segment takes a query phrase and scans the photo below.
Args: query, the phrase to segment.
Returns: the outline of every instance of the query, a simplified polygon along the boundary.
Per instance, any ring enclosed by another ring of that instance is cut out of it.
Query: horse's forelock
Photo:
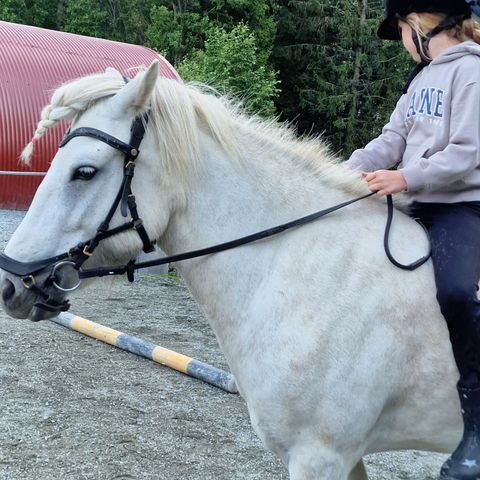
[[[74,118],[87,109],[90,105],[103,98],[114,95],[124,86],[124,81],[108,72],[104,73],[91,75],[68,82],[60,86],[53,92],[50,103],[43,108],[39,122],[31,140],[24,149],[21,155],[22,163],[29,164],[35,143],[47,130],[55,125],[61,120]]]
[[[92,104],[101,99],[114,95],[125,86],[124,80],[108,73],[100,73],[91,75],[74,80],[63,85],[56,89],[52,96],[51,105],[53,109],[57,108],[70,109],[77,113],[84,111]]]

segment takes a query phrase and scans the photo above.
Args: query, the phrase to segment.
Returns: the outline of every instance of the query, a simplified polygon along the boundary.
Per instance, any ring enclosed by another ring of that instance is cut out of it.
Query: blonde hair
[[[29,165],[35,144],[43,135],[47,130],[54,126],[62,120],[71,120],[86,110],[91,104],[100,99],[117,93],[126,83],[118,72],[114,75],[108,68],[106,73],[95,74],[76,80],[74,85],[78,86],[74,92],[70,83],[65,84],[57,89],[53,94],[50,104],[46,105],[41,112],[41,116],[31,140],[23,150],[21,154],[21,159],[23,163]]]
[[[437,13],[411,13],[406,16],[406,22],[417,34],[419,38],[426,38],[427,34],[440,24],[444,20],[447,18],[447,14]],[[472,18],[467,18],[462,23],[448,30],[447,31],[450,36],[462,42],[468,40],[472,40],[478,44],[480,44],[480,24]],[[422,42],[420,42],[420,48],[423,54],[426,58],[430,58],[428,54],[424,49]]]

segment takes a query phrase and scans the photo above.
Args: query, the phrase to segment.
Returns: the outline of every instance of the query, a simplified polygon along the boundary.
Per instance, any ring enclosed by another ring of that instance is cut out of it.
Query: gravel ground
[[[151,362],[66,329],[48,321],[37,323],[13,320],[0,311],[0,480],[113,480],[136,479],[183,480],[288,479],[286,468],[272,455],[265,452],[250,426],[246,406],[241,398]],[[180,279],[171,275],[141,274],[134,285],[121,281],[97,284],[95,288],[78,293],[72,300],[72,312],[124,332],[177,351],[222,368],[228,369],[211,330]],[[371,455],[365,458],[370,480],[434,480],[445,456],[417,451]],[[22,212],[0,211],[0,251],[23,216]]]

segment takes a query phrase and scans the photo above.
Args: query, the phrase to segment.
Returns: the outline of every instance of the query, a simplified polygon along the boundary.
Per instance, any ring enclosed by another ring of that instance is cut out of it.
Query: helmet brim
[[[401,40],[398,28],[398,19],[386,18],[380,25],[377,31],[377,34],[380,39],[387,40]]]

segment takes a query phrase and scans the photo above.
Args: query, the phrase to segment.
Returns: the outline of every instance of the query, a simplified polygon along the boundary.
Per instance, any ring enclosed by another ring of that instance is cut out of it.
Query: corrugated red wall
[[[10,23],[0,21],[0,208],[17,209],[26,209],[43,177],[62,137],[66,126],[60,125],[45,134],[36,145],[31,167],[21,165],[18,159],[22,149],[29,141],[36,127],[42,107],[47,104],[51,93],[55,88],[66,81],[91,73],[102,71],[108,66],[114,67],[126,76],[131,76],[128,69],[141,65],[148,65],[155,59],[160,59],[161,75],[171,78],[179,78],[171,65],[154,51],[144,47]]]

